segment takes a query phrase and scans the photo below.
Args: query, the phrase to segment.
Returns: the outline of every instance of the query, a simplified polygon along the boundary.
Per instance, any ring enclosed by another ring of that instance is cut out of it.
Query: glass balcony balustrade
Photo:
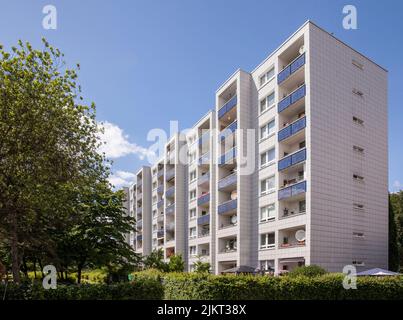
[[[236,120],[233,122],[220,132],[218,137],[219,141],[222,141],[229,136],[235,132],[237,128],[237,120]]]
[[[217,209],[218,214],[225,214],[233,211],[237,209],[237,199],[232,199],[234,200],[230,200],[223,203],[218,206],[218,211]]]
[[[306,148],[300,150],[299,151],[285,157],[281,159],[278,163],[278,171],[281,171],[286,169],[290,167],[306,160]]]
[[[235,185],[237,182],[237,174],[235,173],[233,173],[222,179],[218,182],[218,189],[221,190],[232,185]]]
[[[198,217],[197,221],[198,225],[200,225],[209,224],[210,220],[210,216],[211,215],[208,214]]]
[[[235,95],[221,107],[218,111],[218,118],[220,119],[225,116],[225,114],[232,110],[237,104],[237,96]]]
[[[282,129],[278,132],[278,140],[279,142],[284,140],[294,135],[305,128],[306,126],[306,117],[303,117],[294,122],[286,127]]]
[[[304,181],[293,185],[279,190],[278,193],[278,200],[282,200],[287,199],[306,192],[307,188],[307,186],[306,181]]]
[[[292,105],[299,100],[305,97],[306,93],[306,85],[302,85],[297,89],[283,99],[278,103],[278,113],[280,113]]]
[[[206,193],[208,194],[205,194],[201,196],[197,199],[197,202],[198,206],[205,205],[203,204],[208,204],[210,200],[210,193]]]
[[[305,53],[303,53],[303,54],[299,56],[283,69],[277,76],[277,83],[280,84],[290,77],[290,76],[298,70],[303,66],[304,66],[306,61],[305,57]]]

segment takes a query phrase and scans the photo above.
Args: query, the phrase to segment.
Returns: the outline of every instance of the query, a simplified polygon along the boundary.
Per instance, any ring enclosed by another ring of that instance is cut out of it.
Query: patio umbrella
[[[387,270],[379,268],[374,268],[361,272],[357,273],[357,276],[395,276],[400,274],[398,273]]]

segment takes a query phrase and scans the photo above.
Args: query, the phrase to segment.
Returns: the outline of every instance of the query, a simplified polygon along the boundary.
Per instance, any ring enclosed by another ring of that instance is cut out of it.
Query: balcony
[[[166,215],[173,215],[175,211],[175,204],[172,204],[168,206],[165,211]]]
[[[232,199],[234,200],[230,200],[223,203],[218,206],[218,214],[224,215],[225,214],[234,213],[237,209],[237,199]]]
[[[143,224],[142,220],[141,219],[137,221],[136,225],[140,230],[142,228]]]
[[[169,198],[174,197],[175,193],[175,186],[173,186],[167,189],[165,194],[166,198]]]
[[[157,222],[164,222],[164,216],[161,214],[159,214],[157,218]]]
[[[306,88],[305,84],[301,86],[293,92],[287,96],[278,103],[278,113],[280,113],[295,103],[299,100],[305,97],[306,93]]]
[[[138,241],[142,241],[143,240],[143,236],[141,235],[137,235],[136,240]]]
[[[159,178],[163,176],[164,175],[164,171],[163,170],[159,170],[161,171],[158,171],[157,176],[157,178]]]
[[[218,164],[220,165],[224,165],[229,163],[230,161],[231,163],[234,162],[236,160],[236,156],[237,152],[236,151],[236,147],[234,147],[228,151],[224,154],[219,157],[218,160]]]
[[[305,128],[306,126],[306,116],[295,121],[291,124],[284,128],[278,132],[278,140],[279,142],[284,140],[294,135]]]
[[[210,161],[210,152],[207,152],[205,153],[199,158],[198,163],[199,166],[204,165],[209,165]]]
[[[300,227],[296,227],[287,229],[279,230],[279,249],[298,247],[305,246],[305,239],[306,235],[305,226],[298,226]]]
[[[306,148],[305,148],[296,152],[281,159],[278,163],[278,171],[281,171],[286,169],[297,164],[302,162],[306,160]]]
[[[159,208],[163,207],[164,203],[164,200],[163,199],[157,202],[157,208]]]
[[[167,171],[166,174],[166,181],[169,181],[175,177],[175,169],[171,169]]]
[[[278,193],[278,200],[281,200],[290,199],[302,194],[306,193],[307,187],[306,181],[303,181],[290,186],[279,190]]]
[[[159,185],[157,188],[157,193],[159,194],[163,194],[164,186],[163,185]]]
[[[218,137],[219,141],[222,141],[229,136],[235,132],[237,128],[237,120],[236,120],[233,122],[220,132]]]
[[[208,172],[202,175],[198,178],[198,186],[204,185],[209,183],[210,179],[210,173]]]
[[[221,107],[218,111],[218,119],[220,119],[227,113],[237,105],[237,96],[235,95]]]
[[[208,229],[205,229],[201,230],[198,234],[198,238],[208,237],[210,234],[210,230]]]
[[[210,130],[206,131],[206,133],[205,131],[199,139],[198,142],[199,147],[200,146],[202,146],[208,143],[210,138]]]
[[[290,77],[293,74],[303,66],[305,65],[305,53],[303,53],[303,54],[299,56],[283,69],[277,76],[277,83],[280,84]]]
[[[200,196],[197,200],[198,207],[199,206],[201,206],[209,204],[210,198],[210,193],[206,193],[206,194]]]
[[[210,216],[211,215],[208,214],[198,217],[197,222],[198,226],[199,225],[209,224],[210,222]]]
[[[142,207],[138,207],[136,213],[137,211],[137,215],[141,215],[142,213]]]
[[[164,237],[164,231],[162,230],[158,230],[157,233],[157,238],[160,239]]]
[[[233,173],[229,175],[222,179],[218,182],[218,189],[221,190],[225,189],[231,186],[233,186],[237,184],[237,174],[235,173]]]

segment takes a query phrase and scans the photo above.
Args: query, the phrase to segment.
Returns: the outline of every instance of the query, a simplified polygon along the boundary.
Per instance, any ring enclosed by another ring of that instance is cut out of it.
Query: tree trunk
[[[22,260],[23,262],[23,271],[26,278],[28,279],[29,275],[28,274],[28,269],[25,256],[24,256]]]
[[[80,265],[78,266],[77,275],[77,283],[80,284],[81,282],[82,266]]]
[[[19,275],[20,267],[19,257],[18,244],[17,223],[17,214],[15,211],[12,215],[12,221],[11,242],[11,251],[12,269],[13,279],[14,283],[20,283],[20,273]]]
[[[36,257],[35,259],[34,257],[33,262],[34,275],[35,281],[37,279],[36,268]]]
[[[41,277],[43,280],[44,276],[43,271],[43,267],[41,259],[38,259],[38,262],[40,269],[42,277]]]

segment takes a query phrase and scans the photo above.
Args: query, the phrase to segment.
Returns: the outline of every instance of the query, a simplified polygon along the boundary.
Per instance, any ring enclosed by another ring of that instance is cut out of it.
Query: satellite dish
[[[303,229],[296,231],[295,236],[295,238],[299,241],[305,241],[305,237],[306,235],[305,230],[301,230]]]
[[[299,49],[299,54],[303,54],[304,52],[304,45],[302,45]]]
[[[237,199],[237,190],[233,190],[231,193],[230,198],[231,196],[231,200],[233,200]]]
[[[232,224],[236,224],[237,222],[237,217],[238,216],[234,215],[230,217],[232,218],[230,220]]]

